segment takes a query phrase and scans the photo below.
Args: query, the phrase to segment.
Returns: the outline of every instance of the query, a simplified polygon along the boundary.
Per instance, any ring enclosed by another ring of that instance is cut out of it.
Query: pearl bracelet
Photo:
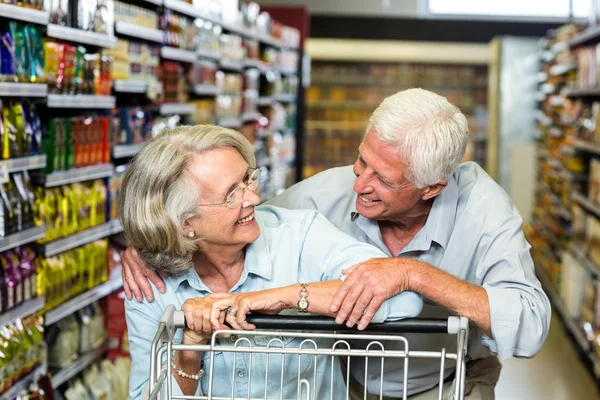
[[[179,376],[184,378],[191,379],[197,381],[199,381],[204,376],[203,361],[201,364],[201,368],[197,374],[188,374],[183,371],[176,366],[174,359],[175,356],[173,354],[172,361],[172,367]]]

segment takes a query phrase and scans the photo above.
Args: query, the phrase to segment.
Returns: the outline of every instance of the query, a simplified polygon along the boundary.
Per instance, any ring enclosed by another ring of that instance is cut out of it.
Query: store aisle
[[[540,353],[532,360],[513,359],[503,362],[503,369],[496,391],[497,400],[514,399],[520,399],[535,400],[539,399],[566,400],[588,400],[600,399],[600,394],[586,367],[582,364],[572,341],[567,335],[561,319],[554,313],[548,338]]]

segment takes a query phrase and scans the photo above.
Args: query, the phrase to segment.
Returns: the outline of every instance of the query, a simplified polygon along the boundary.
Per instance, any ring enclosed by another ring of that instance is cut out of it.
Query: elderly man
[[[550,304],[535,276],[533,263],[522,230],[522,219],[506,193],[475,163],[459,164],[464,154],[468,135],[467,121],[463,114],[443,97],[421,89],[409,89],[385,99],[372,115],[355,165],[331,169],[295,185],[268,203],[294,209],[317,209],[341,230],[362,241],[380,247],[390,258],[369,260],[346,271],[347,277],[331,304],[331,310],[337,312],[337,322],[364,328],[384,300],[406,290],[418,291],[427,301],[421,316],[431,318],[458,314],[469,318],[475,325],[469,335],[466,394],[468,399],[492,399],[501,368],[498,358],[533,357],[540,349],[547,335],[550,321]],[[385,398],[402,398],[402,361],[387,360],[384,376],[371,375],[364,381],[364,363],[353,363],[351,387],[354,398],[361,398],[365,384],[369,392],[378,393],[381,378],[384,382]],[[408,395],[415,399],[437,399],[437,384],[439,380],[439,362],[426,360],[410,360]],[[128,297],[133,293],[140,301],[142,293],[152,296],[147,278],[161,289],[161,279],[138,260],[133,251],[127,250],[123,272],[124,284]],[[446,335],[406,335],[412,350],[437,350],[456,347],[455,339]],[[446,365],[444,392],[449,393],[454,373],[454,365]],[[368,371],[378,371],[378,366],[374,365]]]

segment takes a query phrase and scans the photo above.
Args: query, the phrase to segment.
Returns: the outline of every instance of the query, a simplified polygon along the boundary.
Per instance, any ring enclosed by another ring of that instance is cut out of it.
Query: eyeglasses
[[[207,207],[222,206],[226,206],[231,209],[237,208],[241,203],[243,199],[244,190],[249,189],[247,190],[253,191],[257,189],[258,187],[261,173],[261,169],[251,168],[255,170],[249,175],[249,176],[243,186],[239,186],[232,190],[226,198],[225,203],[200,204],[199,206]]]

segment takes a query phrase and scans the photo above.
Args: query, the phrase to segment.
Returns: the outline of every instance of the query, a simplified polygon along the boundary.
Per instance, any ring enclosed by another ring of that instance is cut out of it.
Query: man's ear
[[[440,194],[443,189],[447,186],[447,180],[440,180],[434,185],[426,187],[422,189],[422,193],[421,195],[423,200],[428,200],[434,198]]]

